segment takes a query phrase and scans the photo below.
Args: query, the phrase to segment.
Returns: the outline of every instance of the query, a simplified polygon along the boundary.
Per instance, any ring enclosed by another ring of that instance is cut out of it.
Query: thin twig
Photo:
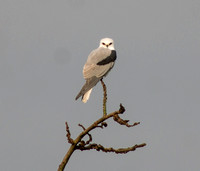
[[[74,141],[71,137],[71,135],[68,124],[69,123],[65,122],[66,126],[66,129],[67,135],[66,135],[68,139],[68,141],[70,144],[74,144]]]
[[[106,103],[107,101],[107,91],[105,83],[104,84],[103,79],[101,79],[101,83],[103,88],[104,95],[103,102],[103,114],[104,116],[107,115]]]
[[[132,124],[127,123],[130,121],[128,120],[123,120],[123,119],[118,116],[120,115],[115,115],[114,117],[113,115],[113,120],[120,124],[120,125],[124,125],[128,127],[132,127],[137,125],[141,123],[140,122],[136,122]]]
[[[90,133],[88,132],[87,134],[89,138],[89,140],[85,142],[84,140],[84,143],[85,145],[90,143],[91,141],[92,143],[92,137]],[[77,125],[81,127],[82,127],[83,130],[85,130],[85,127],[83,125],[79,124]]]
[[[117,154],[123,154],[127,153],[131,151],[135,151],[138,147],[139,148],[146,146],[146,144],[145,143],[141,144],[137,145],[137,144],[131,147],[123,148],[115,149],[111,147],[110,148],[106,148],[103,146],[99,144],[90,144],[87,146],[77,146],[77,149],[81,150],[81,151],[94,149],[98,151],[109,152],[113,152]]]

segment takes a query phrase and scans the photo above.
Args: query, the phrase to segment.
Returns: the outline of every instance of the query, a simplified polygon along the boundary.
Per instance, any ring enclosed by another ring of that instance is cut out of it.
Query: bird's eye
[[[111,43],[108,44],[111,45],[112,45],[112,41]]]
[[[105,43],[101,43],[104,45],[105,45]]]

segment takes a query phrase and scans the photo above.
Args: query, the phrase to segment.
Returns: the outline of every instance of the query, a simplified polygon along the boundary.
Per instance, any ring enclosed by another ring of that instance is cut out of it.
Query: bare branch
[[[123,114],[125,111],[125,109],[123,105],[121,103],[120,105],[119,114]]]
[[[85,142],[84,140],[84,143],[85,145],[90,143],[91,141],[92,143],[92,137],[90,133],[89,132],[85,133],[89,136],[89,140]],[[79,126],[83,128],[84,131],[85,129],[85,127],[83,125],[79,124]]]
[[[138,147],[139,148],[146,146],[146,144],[145,143],[137,145],[137,144],[131,147],[123,148],[115,149],[111,147],[110,148],[106,148],[103,146],[99,144],[96,144],[92,143],[94,144],[90,144],[87,146],[77,146],[77,149],[81,150],[81,151],[94,149],[98,151],[107,152],[113,152],[117,154],[123,154],[127,153],[131,151],[135,151]]]
[[[106,86],[103,81],[103,79],[101,79],[101,83],[103,88],[104,95],[103,102],[103,114],[104,116],[107,115],[106,103],[107,101],[107,91]]]
[[[78,126],[80,126],[84,131],[85,129],[85,127],[81,124],[79,122]]]
[[[141,123],[140,122],[136,122],[130,125],[129,123],[128,125],[129,120],[123,120],[123,119],[118,116],[120,115],[115,115],[114,117],[113,115],[113,120],[120,124],[120,125],[124,125],[128,127],[132,127],[137,125]]]
[[[67,135],[66,135],[68,139],[68,141],[70,144],[74,144],[74,141],[71,137],[71,135],[68,124],[69,123],[65,122],[66,126],[66,129]]]
[[[103,102],[103,116],[96,121],[87,128],[80,124],[79,125],[83,130],[77,137],[75,140],[72,139],[68,124],[66,123],[65,122],[66,126],[67,137],[68,141],[71,145],[68,151],[64,157],[60,165],[59,166],[58,171],[63,171],[71,156],[75,150],[83,150],[81,151],[94,149],[98,151],[109,152],[113,152],[117,154],[124,154],[142,147],[146,146],[146,144],[145,143],[137,145],[137,144],[131,147],[115,149],[111,147],[110,148],[106,148],[103,146],[99,144],[91,143],[92,141],[92,136],[89,132],[96,128],[103,128],[107,127],[107,123],[105,121],[109,119],[109,118],[113,118],[114,120],[115,121],[121,125],[124,125],[128,127],[132,127],[137,125],[141,122],[137,122],[133,124],[132,125],[128,124],[129,120],[124,120],[118,116],[120,115],[118,114],[123,114],[125,111],[125,109],[121,103],[120,106],[119,110],[113,112],[109,114],[107,114],[106,106],[107,100],[107,95],[106,86],[102,80],[101,79],[101,83],[103,88],[104,95]],[[85,142],[83,139],[87,134],[90,138]]]

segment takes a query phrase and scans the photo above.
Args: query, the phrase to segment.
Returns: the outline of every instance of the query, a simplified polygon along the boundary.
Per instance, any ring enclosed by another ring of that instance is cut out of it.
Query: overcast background
[[[111,120],[107,129],[98,129],[92,132],[93,142],[102,144],[107,147],[126,147],[141,143],[147,143],[147,146],[125,155],[119,155],[94,151],[76,152],[71,157],[66,169],[71,171],[90,170],[100,171],[104,170],[109,171],[133,170],[138,171],[198,171],[200,167],[200,123],[200,9],[200,0],[194,0],[95,0],[0,0],[0,170],[5,171],[17,170],[24,171],[55,171],[69,148],[66,137],[65,121],[68,121],[73,139],[82,131],[78,124],[82,124],[86,127],[102,116],[102,88],[100,84],[95,87],[88,102],[84,105],[80,100],[74,101],[75,97],[84,83],[82,75],[82,69],[90,51],[98,47],[100,38],[109,37],[114,39],[118,57],[114,68],[104,80],[108,89],[108,112],[116,111],[121,102],[126,108],[126,112],[123,117],[133,122],[140,121],[140,125],[133,128],[128,128],[120,126]]]

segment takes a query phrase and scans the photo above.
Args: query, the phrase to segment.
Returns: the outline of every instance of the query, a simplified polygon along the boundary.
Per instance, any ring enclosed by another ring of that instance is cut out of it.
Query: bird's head
[[[100,40],[100,44],[99,47],[102,47],[107,48],[111,50],[114,50],[114,41],[110,38],[104,38]]]

